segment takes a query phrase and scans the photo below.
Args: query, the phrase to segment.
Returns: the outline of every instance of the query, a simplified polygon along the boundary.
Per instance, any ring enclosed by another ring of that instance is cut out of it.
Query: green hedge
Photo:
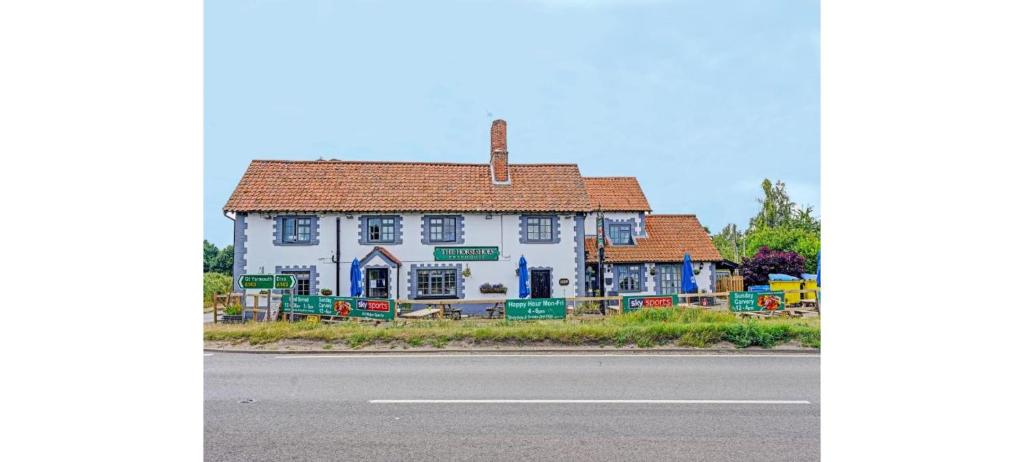
[[[219,273],[206,272],[204,275],[203,281],[204,307],[212,304],[214,294],[222,294],[229,293],[232,289],[233,282],[231,276]]]
[[[635,345],[642,348],[664,345],[708,347],[724,341],[741,348],[753,346],[770,347],[796,339],[804,346],[820,348],[820,332],[818,319],[801,319],[739,320],[731,313],[692,309],[646,310],[597,320],[539,321],[505,321],[447,320],[377,325],[355,322],[327,324],[275,322],[238,325],[207,325],[203,338],[213,341],[237,341],[261,344],[287,339],[300,339],[347,343],[352,348],[374,343],[391,344],[395,342],[409,346],[431,344],[439,347],[453,341],[488,342],[523,344],[545,342],[567,345]]]

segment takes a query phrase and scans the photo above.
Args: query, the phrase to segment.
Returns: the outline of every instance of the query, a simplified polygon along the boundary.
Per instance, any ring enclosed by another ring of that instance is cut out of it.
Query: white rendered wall
[[[517,297],[518,282],[515,272],[520,255],[525,256],[529,267],[547,267],[552,269],[552,297],[571,296],[577,294],[577,246],[575,216],[571,214],[556,215],[559,225],[559,242],[555,244],[523,244],[519,242],[520,222],[519,215],[493,214],[489,220],[484,214],[464,214],[464,242],[459,244],[421,244],[421,214],[402,214],[401,244],[360,244],[359,233],[360,214],[340,215],[341,248],[341,287],[335,287],[335,264],[330,261],[335,248],[336,220],[339,215],[319,215],[319,243],[315,245],[300,245],[280,246],[274,244],[274,218],[256,214],[246,216],[244,273],[273,273],[277,266],[316,266],[317,273],[316,290],[329,288],[337,295],[349,295],[349,272],[353,258],[362,260],[378,245],[386,249],[402,262],[398,274],[392,271],[389,287],[392,298],[409,298],[410,269],[413,264],[461,264],[463,269],[469,267],[471,276],[464,278],[465,290],[462,298],[479,299],[500,299]],[[498,246],[501,254],[498,261],[462,262],[435,262],[433,256],[434,246]],[[479,294],[479,287],[484,283],[503,284],[510,289],[507,294]],[[560,278],[570,279],[567,287],[557,285]],[[383,261],[375,257],[368,265],[383,265]]]

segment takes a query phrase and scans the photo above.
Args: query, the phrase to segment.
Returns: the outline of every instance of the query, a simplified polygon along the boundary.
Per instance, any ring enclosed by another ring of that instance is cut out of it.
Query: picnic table
[[[500,301],[495,303],[493,307],[485,309],[488,313],[488,318],[494,318],[496,314],[498,318],[504,318],[505,312],[504,307],[504,303]]]
[[[435,308],[426,308],[422,309],[416,310],[406,313],[402,313],[399,317],[403,318],[407,318],[420,319],[435,316],[442,311],[441,309]]]

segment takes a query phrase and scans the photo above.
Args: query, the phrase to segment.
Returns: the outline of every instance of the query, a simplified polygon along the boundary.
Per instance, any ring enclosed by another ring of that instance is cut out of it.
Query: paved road
[[[214,461],[359,460],[560,460],[601,461],[624,460],[819,460],[820,432],[819,356],[452,356],[313,356],[217,354],[205,357],[205,458]],[[503,400],[496,402],[372,402],[378,400]],[[606,400],[611,402],[522,402],[522,400]],[[683,402],[638,402],[634,400],[688,400]]]

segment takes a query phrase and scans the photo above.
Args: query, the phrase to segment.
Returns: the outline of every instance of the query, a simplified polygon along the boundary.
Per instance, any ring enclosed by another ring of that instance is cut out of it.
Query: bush
[[[241,305],[233,304],[225,307],[224,312],[225,315],[239,315],[242,313],[242,309]]]
[[[213,301],[213,295],[230,293],[233,285],[233,281],[231,276],[219,273],[208,272],[204,274],[203,282],[204,300],[204,305],[211,305]]]
[[[744,259],[740,267],[740,271],[748,285],[759,285],[768,284],[768,274],[785,274],[799,278],[804,270],[805,258],[795,252],[773,250],[767,247],[762,247],[753,257]]]

